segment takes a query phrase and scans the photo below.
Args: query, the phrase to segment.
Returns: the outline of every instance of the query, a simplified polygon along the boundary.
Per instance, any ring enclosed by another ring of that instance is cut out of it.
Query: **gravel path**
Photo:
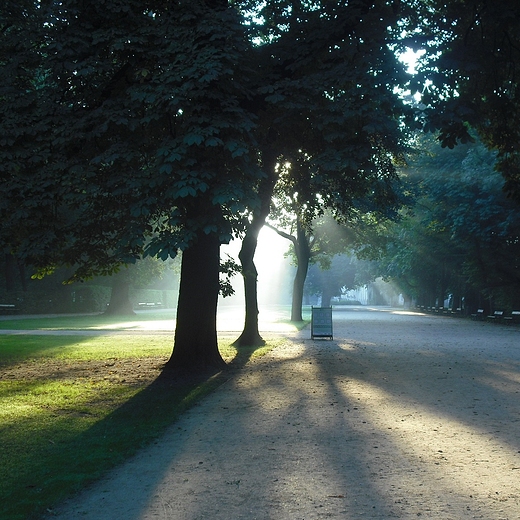
[[[520,519],[520,328],[380,309],[350,308],[334,311],[334,340],[310,341],[308,329],[288,338],[287,343],[239,372],[174,425],[164,437],[55,512],[51,518],[93,520],[225,520],[370,519],[413,518],[511,520]]]

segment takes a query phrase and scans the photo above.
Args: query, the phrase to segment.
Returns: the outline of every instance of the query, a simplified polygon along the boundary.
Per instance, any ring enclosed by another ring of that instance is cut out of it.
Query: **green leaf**
[[[203,143],[204,142],[204,138],[203,136],[199,134],[189,133],[184,137],[183,142],[189,146],[194,145],[199,145]]]

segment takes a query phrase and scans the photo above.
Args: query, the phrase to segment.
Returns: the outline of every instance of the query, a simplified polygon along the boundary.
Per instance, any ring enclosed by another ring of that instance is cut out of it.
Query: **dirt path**
[[[58,510],[53,518],[92,520],[221,520],[369,519],[412,518],[511,520],[520,518],[520,328],[432,316],[425,316],[355,308],[334,312],[335,340],[310,341],[307,329],[280,348],[231,377],[220,389],[183,417],[163,438]]]

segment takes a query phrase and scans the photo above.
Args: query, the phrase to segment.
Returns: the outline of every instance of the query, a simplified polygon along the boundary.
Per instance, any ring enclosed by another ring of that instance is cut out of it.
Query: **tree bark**
[[[270,211],[271,201],[277,178],[275,171],[276,161],[276,154],[272,151],[264,151],[263,157],[264,169],[267,176],[262,180],[259,188],[260,204],[259,210],[254,212],[252,220],[244,237],[239,255],[244,283],[245,307],[245,321],[243,331],[234,343],[236,347],[247,346],[260,346],[266,344],[259,332],[258,319],[259,313],[257,283],[258,273],[254,261],[254,257],[258,242],[258,235],[265,223]]]
[[[118,276],[117,273],[114,277],[112,287],[109,305],[105,313],[106,315],[117,316],[134,315],[133,307],[130,301],[129,296],[130,283],[125,276]]]
[[[10,254],[5,254],[5,281],[6,283],[5,288],[7,292],[14,292],[16,289],[16,279],[15,281],[16,273],[16,261],[14,257]]]
[[[303,305],[303,293],[308,267],[308,262],[298,260],[297,271],[293,283],[293,289],[291,311],[291,321],[303,321],[302,309]]]
[[[302,311],[304,286],[308,271],[311,255],[311,251],[306,233],[301,224],[297,221],[297,234],[296,239],[293,243],[297,260],[297,269],[293,283],[293,288],[291,312],[291,321],[303,321]]]
[[[304,286],[309,267],[312,246],[309,242],[309,238],[306,233],[298,218],[296,226],[296,237],[280,230],[269,224],[267,224],[270,228],[277,232],[280,236],[291,241],[293,245],[297,263],[297,269],[293,283],[291,314],[291,321],[303,321],[302,312]]]
[[[333,296],[332,292],[331,292],[330,288],[326,287],[322,292],[321,301],[321,306],[324,307],[330,307],[331,305],[331,300]]]
[[[199,374],[210,369],[221,369],[227,366],[219,353],[216,328],[217,305],[219,290],[220,242],[218,234],[207,234],[199,232],[197,241],[183,252],[181,271],[181,277],[177,310],[177,320],[173,353],[166,365],[165,370],[178,372]]]
[[[259,229],[253,218],[253,221],[242,242],[242,246],[239,255],[241,265],[244,284],[245,306],[245,319],[243,331],[234,343],[236,347],[247,346],[258,346],[266,344],[259,332],[258,320],[259,312],[257,289],[257,277],[258,273],[254,261],[254,256],[257,246]]]

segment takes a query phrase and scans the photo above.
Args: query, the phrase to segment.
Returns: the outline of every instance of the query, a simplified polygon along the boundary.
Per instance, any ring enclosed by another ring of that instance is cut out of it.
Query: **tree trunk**
[[[116,316],[135,315],[133,308],[129,298],[130,283],[123,274],[123,276],[115,275],[113,281],[110,300],[108,308],[105,313],[107,315]]]
[[[25,292],[29,291],[28,290],[25,265],[22,261],[18,260],[17,265],[18,263],[18,267],[22,288],[22,290]]]
[[[257,270],[254,261],[254,255],[256,250],[258,239],[258,231],[253,221],[242,242],[242,246],[239,255],[241,265],[244,284],[245,304],[245,321],[243,330],[240,336],[233,344],[238,347],[243,346],[258,346],[266,344],[259,332],[258,319],[259,312],[257,292]]]
[[[321,304],[322,307],[330,307],[331,305],[331,300],[333,296],[332,292],[331,292],[330,288],[327,287],[322,291]]]
[[[302,311],[304,286],[308,271],[311,254],[309,243],[305,231],[299,222],[297,224],[297,239],[293,242],[298,265],[293,284],[293,288],[291,314],[291,321],[303,321]]]
[[[181,277],[177,310],[177,321],[174,346],[173,352],[165,368],[168,371],[172,371],[195,374],[205,372],[209,369],[223,369],[226,365],[219,352],[217,338],[216,323],[217,305],[219,290],[220,242],[218,235],[200,232],[197,241],[183,252],[181,270]]]
[[[298,260],[298,265],[296,274],[293,283],[293,288],[291,312],[291,321],[303,321],[302,311],[303,303],[303,293],[308,267],[308,260],[305,266],[305,262]]]
[[[16,262],[14,257],[10,254],[5,254],[5,280],[6,284],[5,288],[7,292],[14,292],[16,289]]]
[[[309,238],[299,220],[297,220],[296,229],[297,227],[296,237],[277,229],[273,226],[267,225],[277,232],[281,236],[291,241],[293,245],[297,263],[297,269],[293,283],[291,314],[291,321],[303,321],[302,312],[304,286],[308,271],[311,255],[311,246],[309,242]]]
[[[271,201],[277,178],[275,171],[277,155],[270,149],[264,150],[263,157],[264,170],[267,176],[262,181],[259,188],[260,204],[259,210],[254,212],[252,221],[246,232],[239,255],[244,283],[245,307],[245,319],[244,328],[238,339],[234,342],[234,346],[260,346],[266,344],[259,332],[258,319],[259,314],[257,284],[257,270],[253,260],[257,246],[259,233],[265,223],[270,211]]]

